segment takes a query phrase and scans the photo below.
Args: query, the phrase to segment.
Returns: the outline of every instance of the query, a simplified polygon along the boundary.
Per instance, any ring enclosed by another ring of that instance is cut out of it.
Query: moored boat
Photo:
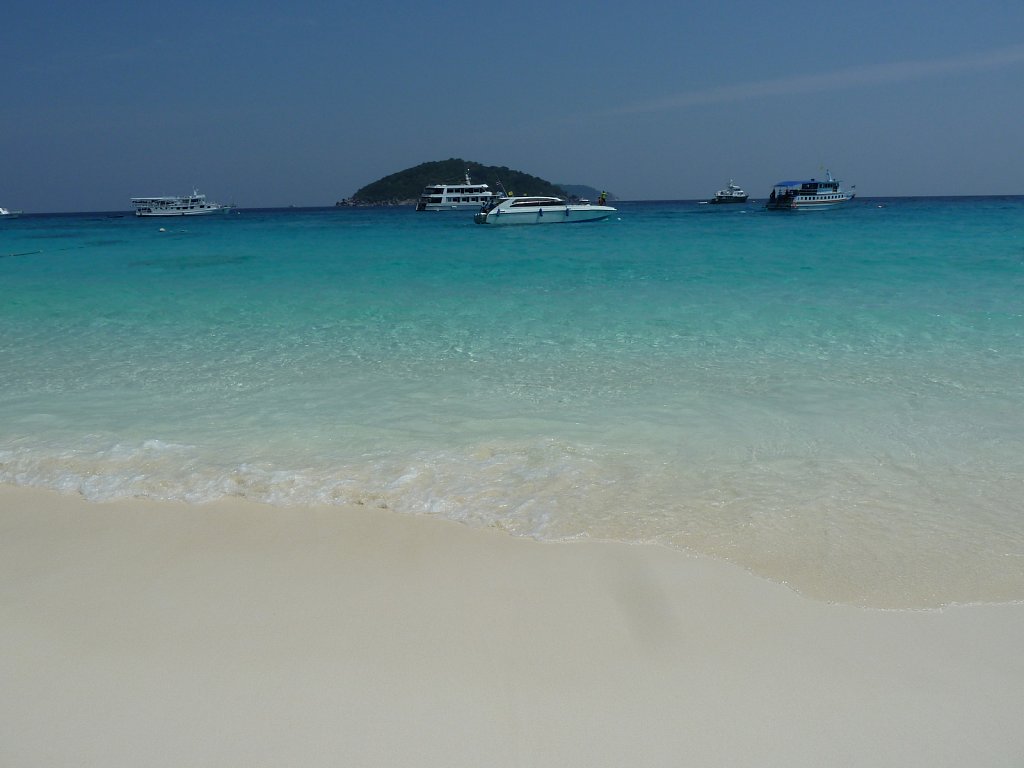
[[[833,178],[830,171],[826,171],[826,180],[822,181],[814,179],[798,181],[782,181],[775,184],[765,206],[769,210],[813,210],[831,208],[849,201],[855,197],[854,186],[847,190],[841,188],[839,181]]]
[[[471,182],[468,169],[464,179],[464,183],[427,185],[421,194],[416,206],[416,211],[475,210],[497,197],[496,193],[489,189],[488,184],[475,184]]]
[[[585,200],[575,203],[568,203],[560,198],[541,196],[513,196],[498,198],[490,204],[483,207],[474,217],[475,223],[494,225],[577,223],[607,219],[617,209],[606,205],[594,205]]]
[[[131,203],[137,216],[163,217],[176,216],[188,216],[203,215],[226,212],[235,206],[206,201],[206,196],[194,189],[191,195],[181,196],[141,197],[131,198]]]
[[[743,203],[748,200],[748,194],[731,180],[726,188],[717,191],[714,197],[707,202],[711,204],[726,204]]]

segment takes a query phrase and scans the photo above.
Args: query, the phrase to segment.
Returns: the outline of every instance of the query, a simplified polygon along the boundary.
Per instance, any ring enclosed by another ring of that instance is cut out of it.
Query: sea
[[[592,540],[655,544],[726,561],[817,600],[882,609],[931,609],[954,604],[1024,601],[1024,197],[856,199],[845,207],[817,212],[767,212],[758,204],[707,207],[691,201],[621,202],[607,221],[564,226],[476,226],[471,213],[414,212],[410,207],[249,210],[189,219],[138,218],[126,213],[27,215],[0,225],[0,483],[74,493],[96,501],[135,497],[203,504],[230,496],[272,505],[350,505],[446,519],[546,541]]]

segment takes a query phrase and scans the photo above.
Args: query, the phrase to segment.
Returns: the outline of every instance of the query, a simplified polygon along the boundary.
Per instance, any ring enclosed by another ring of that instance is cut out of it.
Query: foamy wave
[[[552,538],[572,538],[586,533],[585,510],[594,508],[595,494],[603,489],[614,494],[618,483],[583,449],[552,440],[530,445],[487,443],[462,452],[416,453],[405,456],[371,456],[360,460],[302,467],[278,466],[265,461],[232,463],[215,456],[206,456],[194,446],[147,439],[135,444],[120,442],[106,447],[48,448],[16,448],[0,450],[0,482],[75,492],[92,501],[134,497],[202,503],[228,497],[240,497],[281,506],[354,504],[376,506],[407,513],[436,516],[481,526],[495,526],[519,535]]]
[[[1002,463],[962,465],[869,457],[792,457],[778,451],[689,462],[550,439],[482,442],[462,448],[371,454],[290,466],[280,459],[233,460],[231,452],[156,440],[70,447],[50,445],[0,447],[0,482],[76,492],[91,500],[139,497],[200,503],[233,496],[281,506],[355,504],[388,508],[401,513],[434,516],[546,540],[590,538],[630,542],[655,541],[734,562],[758,574],[820,599],[878,607],[930,607],[950,603],[1019,601],[1024,593],[1024,529],[1015,515],[1022,484]]]

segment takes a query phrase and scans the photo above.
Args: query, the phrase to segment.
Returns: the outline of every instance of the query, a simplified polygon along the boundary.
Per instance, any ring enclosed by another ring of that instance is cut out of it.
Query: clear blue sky
[[[733,177],[755,196],[764,196],[778,179],[821,175],[826,166],[865,195],[1024,194],[1024,0],[961,0],[729,2],[392,2],[376,0],[284,3],[253,0],[70,3],[43,0],[6,6],[0,27],[0,205],[32,211],[126,210],[130,196],[185,193],[195,185],[212,197],[244,206],[329,205],[382,176],[428,161],[456,157],[519,169],[550,180],[605,188],[624,199],[704,198]]]

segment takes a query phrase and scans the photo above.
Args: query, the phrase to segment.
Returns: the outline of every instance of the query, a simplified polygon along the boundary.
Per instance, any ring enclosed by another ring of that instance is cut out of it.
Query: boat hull
[[[218,207],[210,207],[202,209],[180,210],[156,210],[148,211],[136,210],[135,215],[141,217],[170,217],[193,216],[212,215],[225,213],[232,209],[230,206],[220,206]]]
[[[480,210],[482,202],[460,203],[427,203],[419,202],[416,206],[415,211],[433,211],[437,212],[450,211],[461,211]]]
[[[853,196],[842,196],[844,197],[826,199],[822,200],[808,199],[783,200],[769,201],[765,207],[769,210],[822,210],[837,207],[853,199]]]

